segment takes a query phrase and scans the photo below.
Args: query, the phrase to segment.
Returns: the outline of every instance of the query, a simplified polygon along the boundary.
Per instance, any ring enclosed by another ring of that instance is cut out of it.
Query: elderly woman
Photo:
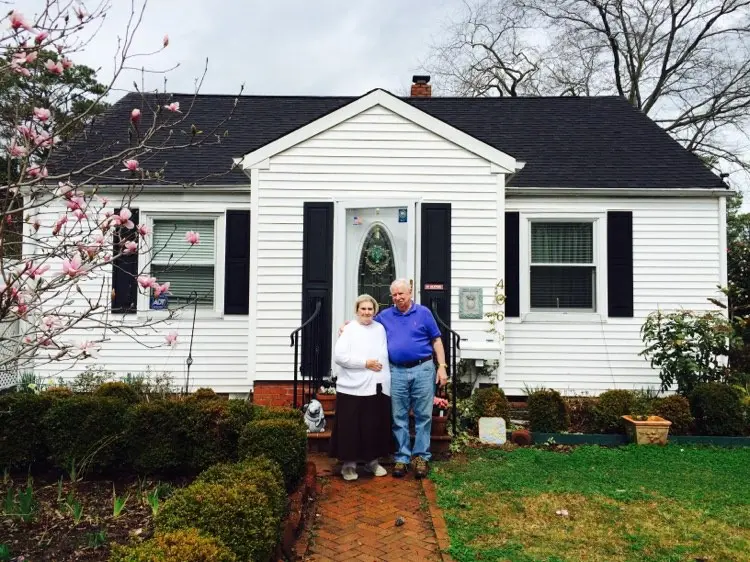
[[[336,343],[334,353],[334,359],[339,368],[337,380],[336,419],[332,434],[329,455],[342,461],[342,476],[346,481],[356,480],[358,476],[356,469],[357,461],[365,461],[365,469],[377,476],[384,476],[388,472],[379,464],[379,458],[390,455],[392,451],[390,384],[390,375],[386,335],[383,326],[373,320],[378,311],[378,305],[374,298],[366,294],[358,297],[355,303],[356,320],[347,324]]]

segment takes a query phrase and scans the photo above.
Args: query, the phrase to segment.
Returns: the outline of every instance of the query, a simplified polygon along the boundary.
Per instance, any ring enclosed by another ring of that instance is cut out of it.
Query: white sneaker
[[[349,464],[345,464],[342,468],[342,476],[344,480],[348,481],[352,481],[358,479],[358,475],[356,471],[356,465]]]
[[[387,471],[381,466],[377,460],[374,460],[369,463],[365,465],[366,471],[367,470],[373,474],[377,477],[381,477],[387,475]]]

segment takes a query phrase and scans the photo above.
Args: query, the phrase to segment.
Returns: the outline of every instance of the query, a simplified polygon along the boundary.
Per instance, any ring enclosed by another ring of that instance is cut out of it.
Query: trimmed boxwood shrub
[[[50,394],[9,393],[0,395],[0,467],[19,468],[27,468],[32,464],[43,463],[48,455],[45,436],[42,426],[42,419],[54,402],[59,399]]]
[[[188,400],[214,400],[218,398],[214,390],[209,388],[199,388],[187,397]]]
[[[510,425],[510,406],[504,392],[499,388],[495,386],[477,389],[473,395],[474,409],[478,417],[501,417],[505,419],[506,425]]]
[[[178,490],[167,500],[155,519],[155,526],[158,533],[186,528],[195,528],[202,534],[215,537],[235,554],[240,561],[268,561],[278,541],[280,520],[274,513],[268,497],[254,486],[238,484],[231,486],[202,482],[196,482],[185,488]]]
[[[283,474],[278,464],[264,456],[235,463],[222,463],[213,465],[200,474],[196,481],[231,486],[235,484],[250,484],[265,492],[271,503],[275,515],[282,519],[286,510],[286,503],[287,497],[284,482]]]
[[[68,470],[74,461],[79,470],[84,462],[90,470],[98,472],[114,468],[122,468],[127,458],[125,447],[125,433],[132,411],[122,400],[88,395],[78,395],[72,397],[56,400],[43,416],[42,426],[47,448],[55,466]]]
[[[636,401],[636,397],[634,391],[624,390],[609,390],[599,395],[595,409],[595,415],[597,430],[601,433],[625,433],[625,428],[621,416],[631,414]]]
[[[45,389],[42,394],[62,398],[69,397],[74,395],[72,389],[66,386],[53,386]]]
[[[261,419],[247,424],[240,435],[239,446],[239,455],[241,460],[249,459],[265,455],[278,464],[283,472],[286,489],[291,491],[303,474],[306,460],[307,442],[307,431],[301,423],[287,419]]]
[[[691,395],[690,400],[691,409],[695,419],[695,423],[699,434],[708,435],[714,435],[733,436],[742,434],[744,427],[744,414],[739,391],[730,385],[714,382],[697,384]]]
[[[270,419],[289,419],[303,423],[304,417],[303,412],[299,409],[285,407],[271,406],[261,406],[255,405],[253,409],[253,420]]]
[[[530,428],[533,431],[553,433],[567,430],[570,424],[570,415],[565,401],[558,391],[549,389],[532,392],[528,397],[527,406],[529,414]]]
[[[693,422],[693,418],[690,409],[690,404],[687,398],[680,395],[675,394],[656,399],[653,404],[651,409],[651,413],[672,422],[668,433],[675,435],[685,435],[689,433]]]
[[[200,535],[195,528],[181,529],[157,535],[141,544],[128,546],[114,546],[109,561],[111,562],[237,562],[236,556],[217,539]]]
[[[134,404],[140,401],[139,393],[130,385],[124,382],[106,382],[94,390],[93,396],[116,398],[121,400],[129,404]]]

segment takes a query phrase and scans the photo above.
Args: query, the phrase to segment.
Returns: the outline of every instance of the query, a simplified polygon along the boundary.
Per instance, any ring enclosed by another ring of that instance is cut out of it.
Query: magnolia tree
[[[47,0],[36,15],[13,9],[0,21],[0,72],[4,82],[12,82],[15,98],[3,108],[0,125],[1,156],[0,197],[2,216],[0,223],[0,371],[13,371],[32,358],[36,364],[53,361],[76,361],[94,356],[116,332],[143,342],[143,334],[162,333],[162,345],[175,346],[179,336],[164,325],[177,311],[172,309],[166,318],[137,319],[112,313],[110,287],[111,269],[121,256],[139,254],[138,264],[143,272],[161,248],[153,248],[148,226],[134,223],[130,205],[145,184],[168,181],[159,169],[149,169],[140,163],[145,159],[154,162],[153,156],[221,138],[213,133],[231,116],[227,115],[203,134],[188,118],[190,111],[164,94],[143,93],[141,107],[134,107],[129,116],[128,135],[92,160],[75,157],[76,135],[84,133],[122,72],[130,69],[132,58],[155,54],[169,46],[168,35],[154,39],[155,49],[149,53],[131,53],[133,40],[143,16],[146,4],[131,12],[124,36],[119,39],[115,58],[116,64],[111,80],[88,96],[72,93],[65,80],[76,70],[76,54],[83,50],[110,7],[106,2],[89,11],[74,2]],[[138,289],[156,297],[170,292],[170,280],[138,274]],[[185,253],[201,241],[197,232],[174,233],[184,239]],[[107,183],[120,186],[111,199],[100,195]],[[196,82],[196,94],[203,78]]]

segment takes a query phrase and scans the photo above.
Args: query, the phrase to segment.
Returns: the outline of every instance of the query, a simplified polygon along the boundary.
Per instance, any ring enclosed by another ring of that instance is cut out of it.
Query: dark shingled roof
[[[407,103],[526,163],[525,168],[512,178],[508,185],[518,187],[638,188],[726,188],[723,182],[651,120],[620,97],[478,98],[402,98]],[[182,131],[189,131],[191,122],[206,133],[232,113],[232,118],[218,128],[218,137],[206,138],[204,145],[155,153],[140,160],[145,169],[154,169],[164,165],[167,182],[214,184],[248,184],[248,178],[239,170],[228,172],[233,159],[255,150],[357,99],[352,97],[250,96],[169,94],[160,98],[159,102],[179,101],[184,112],[190,107],[189,118],[174,130],[174,138],[180,141],[188,138]],[[63,148],[76,166],[98,155],[122,150],[127,146],[130,111],[135,107],[143,108],[143,127],[147,126],[151,117],[143,102],[156,103],[154,96],[129,93],[94,123],[86,138]],[[117,165],[110,184],[125,176]],[[163,112],[161,118],[173,119],[179,115]],[[67,159],[64,169],[73,169]]]

